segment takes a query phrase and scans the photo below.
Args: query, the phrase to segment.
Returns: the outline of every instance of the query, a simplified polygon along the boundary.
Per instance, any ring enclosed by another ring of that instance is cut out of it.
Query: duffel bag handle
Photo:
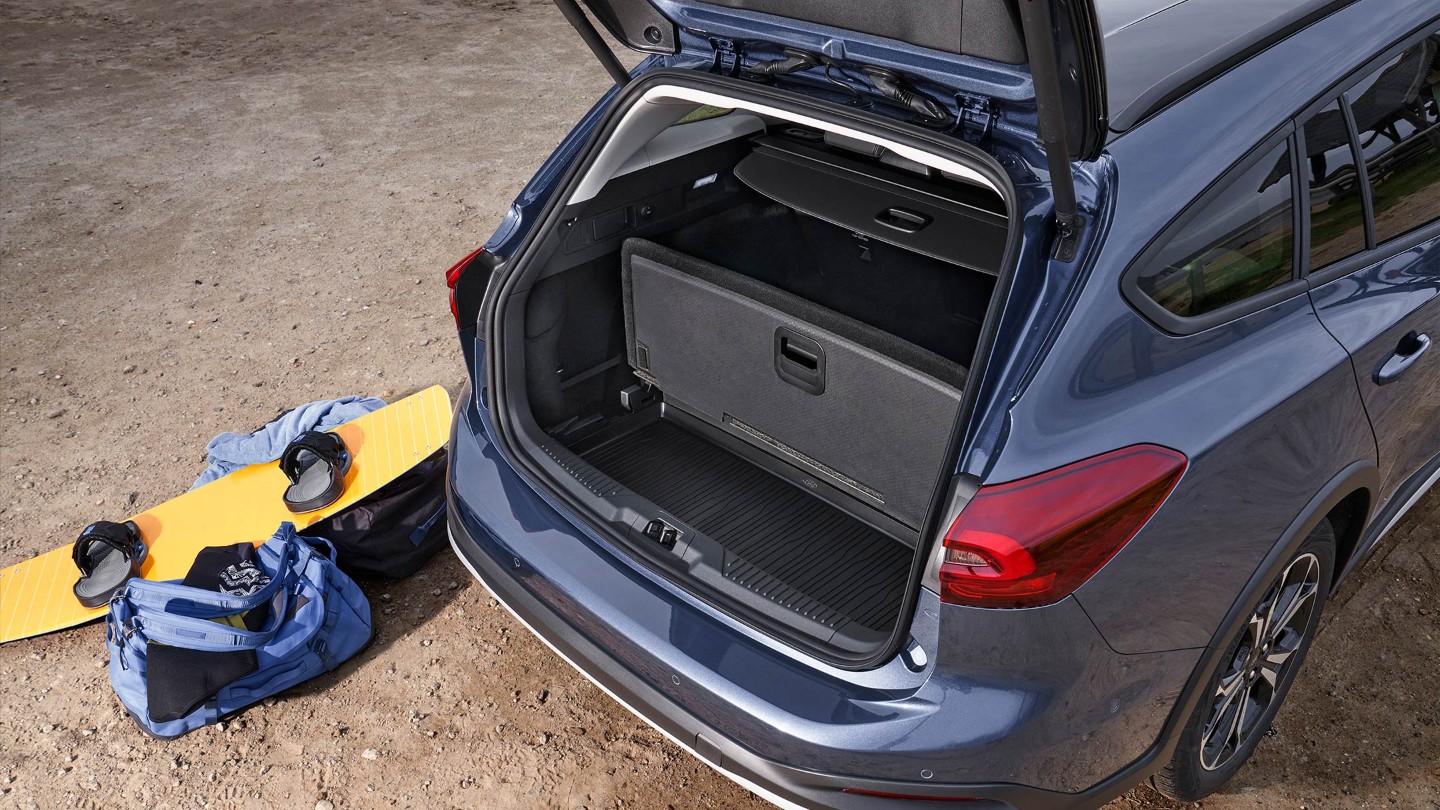
[[[255,593],[244,597],[235,597],[183,586],[174,583],[131,580],[123,598],[141,608],[127,623],[147,640],[187,649],[216,652],[256,649],[270,642],[287,619],[294,585],[314,553],[306,542],[295,533],[292,525],[287,522],[280,527],[273,539],[282,539],[279,562],[272,580]],[[253,631],[217,623],[211,620],[257,608],[273,597],[277,591],[282,595],[277,611],[273,611],[266,628]],[[181,598],[199,608],[193,613],[210,615],[176,615],[162,610],[169,598]]]
[[[265,603],[280,589],[295,579],[296,573],[308,562],[309,548],[294,532],[293,525],[287,522],[281,525],[271,540],[282,539],[278,563],[271,581],[251,595],[239,596],[184,586],[177,582],[130,579],[121,596],[147,618],[156,611],[174,611],[176,602],[184,602],[186,615],[204,619],[223,617],[251,610]],[[291,561],[297,553],[305,555],[297,564]]]
[[[338,558],[337,550],[331,541],[325,537],[304,535],[298,537],[300,543],[310,546],[316,550],[323,550],[331,563],[335,563]]]
[[[131,619],[131,624],[145,640],[158,642],[170,646],[200,651],[219,652],[257,649],[272,641],[286,619],[291,596],[289,588],[284,588],[278,611],[270,617],[267,628],[255,632],[220,624],[211,620],[164,614],[138,616]]]

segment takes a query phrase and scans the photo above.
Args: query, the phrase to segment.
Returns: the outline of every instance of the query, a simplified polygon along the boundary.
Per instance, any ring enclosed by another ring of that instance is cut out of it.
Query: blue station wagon
[[[869,810],[948,800],[976,808],[1093,808],[1144,779],[1175,799],[1194,800],[1220,788],[1254,752],[1297,674],[1330,593],[1440,475],[1440,151],[1440,8],[1431,0],[953,0],[892,4],[826,0],[556,0],[616,83],[540,168],[489,241],[446,275],[470,378],[457,412],[448,479],[452,544],[466,565],[522,623],[601,689],[710,766],[781,807]],[[646,56],[627,71],[601,30]]]

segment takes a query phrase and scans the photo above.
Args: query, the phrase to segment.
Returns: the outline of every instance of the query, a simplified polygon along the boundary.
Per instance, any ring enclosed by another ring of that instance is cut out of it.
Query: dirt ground
[[[0,0],[0,566],[67,542],[92,518],[114,518],[181,493],[201,468],[205,440],[222,429],[250,429],[300,401],[353,393],[397,397],[438,381],[458,390],[463,375],[441,272],[485,238],[535,167],[608,82],[548,2],[408,0],[368,3],[189,0]],[[0,807],[215,807],[758,808],[765,805],[668,743],[562,664],[491,600],[447,552],[404,584],[366,583],[376,611],[378,642],[343,668],[223,724],[170,743],[149,740],[121,713],[107,683],[101,627],[94,625],[0,648]],[[1271,739],[1211,808],[1440,808],[1440,634],[1436,584],[1440,555],[1440,491],[1394,531],[1383,551],[1344,590]],[[1113,807],[1170,808],[1156,793],[1138,787]]]

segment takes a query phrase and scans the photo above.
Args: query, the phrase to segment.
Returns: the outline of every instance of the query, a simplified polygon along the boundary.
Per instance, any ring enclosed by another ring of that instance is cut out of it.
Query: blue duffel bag
[[[175,738],[338,666],[365,646],[372,634],[370,605],[357,585],[334,564],[334,548],[324,539],[300,537],[288,521],[256,552],[255,565],[269,580],[249,595],[239,596],[166,582],[131,579],[111,601],[107,618],[110,681],[124,706],[145,731],[160,738]],[[201,704],[176,719],[152,720],[146,660],[153,644],[205,653],[243,654],[252,671],[217,687]],[[235,618],[259,609],[265,617],[263,626],[251,630]]]

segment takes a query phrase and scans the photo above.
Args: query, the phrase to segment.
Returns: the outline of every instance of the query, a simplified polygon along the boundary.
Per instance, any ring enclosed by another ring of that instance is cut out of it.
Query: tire
[[[1194,802],[1221,788],[1245,764],[1272,723],[1312,643],[1331,582],[1336,552],[1336,534],[1327,518],[1314,529],[1268,586],[1256,608],[1238,618],[1239,630],[1183,729],[1171,761],[1150,779],[1153,786],[1164,795],[1183,802]],[[1293,606],[1289,621],[1278,621]],[[1281,606],[1279,616],[1270,609]]]

